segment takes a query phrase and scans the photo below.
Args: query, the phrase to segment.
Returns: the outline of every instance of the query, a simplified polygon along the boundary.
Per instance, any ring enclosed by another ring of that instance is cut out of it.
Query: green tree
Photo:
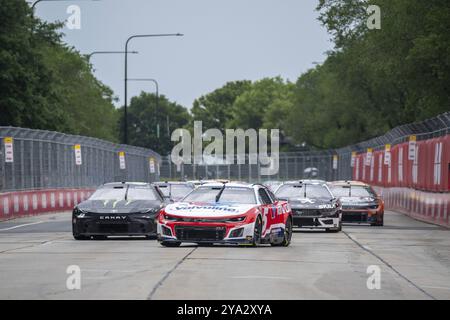
[[[163,95],[159,96],[158,110],[156,106],[156,94],[142,92],[139,96],[132,98],[128,109],[128,134],[129,144],[142,147],[149,148],[163,155],[169,154],[173,146],[170,142],[170,136],[173,131],[178,128],[182,128],[188,125],[190,121],[190,115],[187,109],[182,106],[170,101]],[[119,109],[120,116],[119,129],[123,139],[124,116],[123,107]]]
[[[53,76],[45,64],[41,48],[43,44],[51,46],[58,44],[59,38],[54,32],[58,25],[53,24],[42,24],[31,17],[31,12],[25,1],[0,0],[0,115],[0,125],[7,125],[34,128],[60,129],[60,123],[65,123],[66,117],[62,111],[56,107],[52,93]]]
[[[279,77],[275,78],[266,78],[252,83],[251,88],[240,95],[236,100],[231,109],[230,116],[226,125],[227,128],[240,128],[245,129],[252,128],[258,130],[266,125],[270,127],[280,125],[281,117],[275,120],[276,113],[279,112],[278,106],[283,105],[282,101],[289,100],[290,95],[290,91],[293,87],[291,83],[287,83]]]
[[[63,24],[59,23],[48,24],[32,17],[31,10],[26,2],[22,0],[13,1],[7,0],[0,0],[0,109],[1,113],[0,125],[4,125],[40,129],[53,130],[68,133],[79,134],[117,141],[117,134],[114,129],[117,118],[116,111],[112,103],[112,91],[101,83],[93,76],[91,67],[85,58],[73,49],[64,44],[61,39],[62,34],[57,31]]]
[[[412,0],[343,1],[331,0],[321,0],[318,9],[321,13],[320,19],[331,33],[336,44],[336,50],[333,55],[340,55],[339,64],[336,64],[336,71],[341,81],[355,89],[355,93],[364,93],[390,128],[405,123],[425,119],[448,110],[450,102],[450,8],[446,0],[432,0],[428,1]],[[378,5],[381,9],[381,30],[369,30],[366,26],[367,14],[364,9],[371,4]]]
[[[251,81],[245,80],[241,81],[229,82],[222,87],[206,95],[202,96],[194,101],[191,111],[194,121],[202,121],[204,130],[211,128],[224,129],[224,125],[231,118],[231,108],[238,97],[251,88]]]

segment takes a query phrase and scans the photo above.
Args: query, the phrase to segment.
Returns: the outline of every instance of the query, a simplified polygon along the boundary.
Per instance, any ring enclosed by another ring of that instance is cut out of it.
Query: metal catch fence
[[[159,171],[160,155],[151,150],[132,146],[116,144],[99,139],[48,131],[8,127],[0,127],[0,160],[0,191],[8,191],[53,188],[95,187],[106,182],[117,181],[154,181],[159,180]]]

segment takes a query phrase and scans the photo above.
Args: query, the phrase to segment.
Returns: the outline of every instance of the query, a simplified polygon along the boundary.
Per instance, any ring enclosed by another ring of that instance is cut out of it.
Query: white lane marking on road
[[[44,221],[39,221],[37,222],[31,223],[19,225],[7,228],[0,229],[0,231],[7,231],[19,228],[37,224],[44,223]]]
[[[268,276],[235,276],[230,278],[235,279],[266,279],[283,280],[287,280],[292,279],[288,277],[284,277]]]

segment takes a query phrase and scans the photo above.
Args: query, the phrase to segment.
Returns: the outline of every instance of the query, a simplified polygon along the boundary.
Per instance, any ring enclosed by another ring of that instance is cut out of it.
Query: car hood
[[[161,206],[161,202],[157,200],[88,200],[81,203],[77,206],[80,210],[88,212],[97,213],[134,213],[140,212],[146,209],[159,209]]]
[[[340,200],[343,206],[360,206],[371,205],[375,203],[376,201],[376,199],[372,197],[341,197]]]
[[[241,215],[246,213],[257,206],[254,204],[237,204],[215,203],[187,202],[179,202],[177,203],[170,204],[165,208],[165,212],[179,217],[205,217],[216,218],[236,216]]]
[[[332,202],[328,200],[324,200],[315,198],[290,198],[289,201],[291,208],[296,209],[319,209],[320,206],[327,205],[332,205]]]

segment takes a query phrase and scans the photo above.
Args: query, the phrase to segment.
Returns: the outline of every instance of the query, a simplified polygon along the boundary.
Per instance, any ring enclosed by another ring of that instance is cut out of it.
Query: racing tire
[[[181,244],[181,242],[167,241],[162,241],[161,244],[162,246],[167,247],[179,247]]]
[[[377,222],[371,224],[371,226],[374,226],[379,227],[384,226],[384,223],[383,218],[381,221],[377,221]]]
[[[91,238],[86,236],[81,235],[73,234],[73,238],[76,240],[88,240]]]
[[[289,246],[291,241],[293,230],[293,226],[292,219],[290,218],[288,218],[285,225],[284,238],[282,242],[277,244],[275,243],[271,243],[272,246],[276,246],[285,247]]]
[[[337,233],[342,231],[342,222],[340,222],[339,227],[334,229],[330,228],[326,229],[326,232],[331,233]]]
[[[255,222],[254,232],[251,245],[254,247],[258,246],[261,242],[262,228],[262,221],[260,217],[258,216]]]

